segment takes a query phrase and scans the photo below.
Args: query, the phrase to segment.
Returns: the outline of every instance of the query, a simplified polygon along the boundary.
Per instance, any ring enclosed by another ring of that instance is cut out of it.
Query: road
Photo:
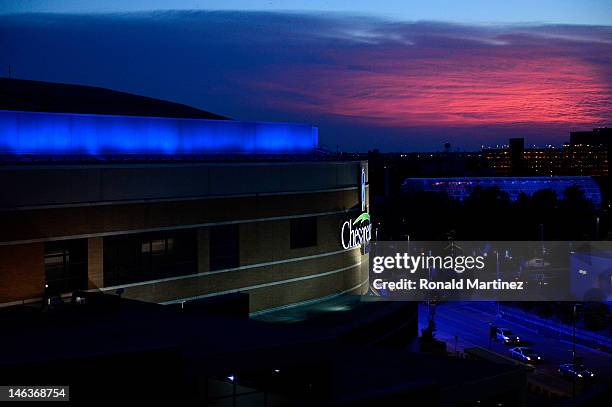
[[[528,380],[532,382],[546,387],[560,394],[570,395],[572,391],[572,385],[570,380],[561,378],[557,371],[559,364],[572,362],[572,345],[571,338],[563,339],[555,337],[547,337],[519,323],[513,323],[498,317],[494,303],[460,302],[438,304],[435,308],[436,338],[443,340],[447,343],[447,350],[451,352],[460,351],[469,347],[477,346],[488,348],[504,356],[509,356],[509,346],[493,341],[489,341],[489,329],[490,323],[499,327],[509,328],[523,340],[524,338],[546,361],[537,366],[534,371],[528,374]],[[577,345],[577,356],[583,358],[584,365],[595,371],[599,381],[612,385],[612,355],[604,352]],[[421,304],[419,308],[419,324],[421,329],[427,325],[427,305]],[[578,385],[577,392],[583,391],[582,387]]]

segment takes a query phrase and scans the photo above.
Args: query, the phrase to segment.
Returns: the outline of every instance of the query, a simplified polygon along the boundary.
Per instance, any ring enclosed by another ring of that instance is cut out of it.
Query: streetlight
[[[578,303],[573,303],[572,318],[573,327],[572,342],[572,364],[575,372],[577,359],[576,350],[576,321],[577,307],[583,305]],[[576,377],[575,373],[572,377],[572,398],[575,398],[576,390]]]
[[[496,279],[499,280],[500,276],[499,271],[500,273],[499,266],[499,251],[497,248],[495,252],[496,256]],[[499,317],[501,316],[500,307],[500,303],[498,298],[497,305],[497,316]]]

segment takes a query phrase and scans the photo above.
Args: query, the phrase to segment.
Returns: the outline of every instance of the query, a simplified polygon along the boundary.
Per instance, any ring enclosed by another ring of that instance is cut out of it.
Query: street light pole
[[[428,328],[431,328],[432,324],[431,325],[432,320],[431,315],[431,307],[430,294],[428,294],[427,301],[427,306]],[[431,266],[428,266],[428,282],[432,281],[431,280]],[[429,256],[431,253],[431,249],[429,252]]]
[[[572,362],[573,366],[572,368],[575,372],[576,366],[576,346],[575,342],[576,322],[576,304],[574,304],[573,307],[572,315],[573,327],[573,339]],[[572,375],[573,380],[572,381],[572,396],[573,400],[575,398],[576,390],[576,380],[575,373]]]
[[[573,306],[573,349],[572,353],[573,359],[573,363],[575,363],[576,359],[576,310],[577,306],[575,303]]]
[[[500,278],[499,271],[499,252],[500,251],[496,250],[496,279],[500,280],[498,279]],[[500,303],[498,298],[497,305],[497,315],[498,317],[501,316],[500,307]]]

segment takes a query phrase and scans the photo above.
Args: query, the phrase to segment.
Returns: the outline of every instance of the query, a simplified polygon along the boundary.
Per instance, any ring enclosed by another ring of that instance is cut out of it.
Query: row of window
[[[104,242],[104,286],[119,285],[196,273],[198,261],[197,240],[197,229],[187,229],[169,232],[105,237]],[[87,288],[87,239],[46,242],[44,262],[46,279],[45,285],[48,296]],[[223,225],[209,228],[209,271],[239,267],[240,263],[239,254],[240,250],[239,225]],[[296,249],[317,246],[317,217],[307,217],[290,220],[290,249]]]

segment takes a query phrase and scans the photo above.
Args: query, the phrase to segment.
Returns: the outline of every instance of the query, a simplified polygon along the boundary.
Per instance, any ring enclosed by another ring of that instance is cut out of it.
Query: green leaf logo
[[[353,221],[353,225],[355,225],[365,221],[370,221],[370,215],[366,212],[365,212],[360,215]]]

